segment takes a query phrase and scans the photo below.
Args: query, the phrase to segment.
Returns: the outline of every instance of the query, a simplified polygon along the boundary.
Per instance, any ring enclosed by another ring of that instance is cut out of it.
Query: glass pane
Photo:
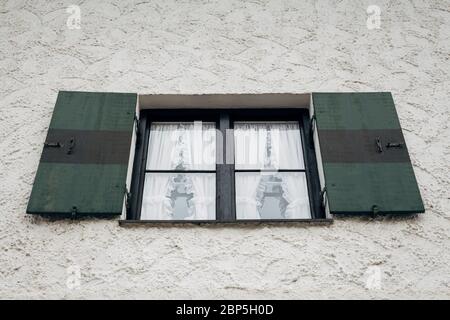
[[[142,205],[141,220],[215,220],[215,216],[216,182],[214,173],[147,173],[145,179]]]
[[[236,211],[237,219],[310,219],[311,215],[309,203],[309,198],[305,173],[301,172],[282,172],[272,173],[238,172],[235,174],[236,190]]]
[[[216,164],[216,142],[215,123],[196,122],[173,122],[169,123],[155,122],[151,122],[147,162],[147,169],[152,170],[215,170]]]
[[[234,125],[235,147],[235,169],[295,169],[299,170],[304,169],[303,153],[302,144],[298,122],[236,122]]]

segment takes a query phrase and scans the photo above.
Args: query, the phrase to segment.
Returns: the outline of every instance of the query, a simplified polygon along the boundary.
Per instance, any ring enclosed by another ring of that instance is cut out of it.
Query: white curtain
[[[190,175],[192,182],[192,192],[194,195],[190,202],[192,209],[193,215],[185,218],[187,220],[215,220],[215,205],[216,191],[215,174],[192,174]]]
[[[141,220],[171,220],[176,219],[174,216],[174,207],[176,199],[172,197],[172,193],[175,189],[174,179],[180,174],[164,173],[150,173],[146,175],[144,187],[142,208],[141,215]],[[191,215],[184,218],[187,220],[215,220],[215,212],[216,186],[214,173],[186,173],[187,178],[186,191],[188,194],[192,193],[193,197],[188,204],[188,211]]]
[[[188,169],[193,170],[216,170],[216,129],[214,123],[194,122],[194,125],[191,126],[188,131],[190,143],[190,153],[191,157],[190,161],[190,166],[188,166]]]
[[[240,172],[236,174],[235,178],[236,188],[236,213],[237,219],[261,219],[259,208],[261,207],[261,203],[258,202],[257,195],[258,191],[259,191],[261,175],[257,173],[247,172]]]
[[[236,122],[234,125],[235,149],[235,169],[255,169],[264,168],[264,161],[266,158],[266,145],[267,131],[265,126],[254,123],[241,123]]]
[[[283,196],[288,203],[285,213],[285,219],[310,219],[311,217],[306,177],[304,173],[300,172],[291,172],[289,173],[279,173],[279,175],[282,180],[282,184]]]
[[[173,190],[173,187],[171,181],[171,175],[165,174],[147,174],[145,181],[143,195],[141,216],[141,220],[173,220],[173,209],[170,196]]]
[[[235,144],[235,165],[236,169],[261,169],[265,168],[278,169],[304,169],[302,144],[298,122],[236,122],[234,126]]]
[[[216,161],[215,154],[215,127],[214,123],[197,122],[181,123],[167,123],[153,122],[151,125],[148,151],[147,162],[147,169],[156,170],[174,170],[177,166],[182,165],[185,170],[215,170]]]
[[[303,151],[300,130],[298,122],[236,122],[234,126],[235,146],[235,168],[240,170],[259,169],[282,169],[299,170],[304,169]],[[238,172],[236,176],[236,210],[238,219],[261,219],[260,212],[264,201],[265,183],[261,182],[262,174],[247,172]],[[281,179],[283,196],[288,203],[280,218],[293,219],[302,219],[311,218],[308,193],[305,174],[301,172],[279,172],[274,174]]]

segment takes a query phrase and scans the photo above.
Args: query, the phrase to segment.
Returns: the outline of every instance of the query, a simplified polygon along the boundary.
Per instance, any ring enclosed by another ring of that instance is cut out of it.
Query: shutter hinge
[[[74,220],[75,220],[77,216],[78,210],[77,206],[73,206],[71,212],[71,219]]]
[[[140,141],[140,121],[136,113],[134,116],[135,126],[136,142],[139,143]]]
[[[131,199],[132,195],[131,192],[128,191],[128,188],[125,188],[125,205],[127,214],[128,214],[131,208]]]
[[[328,202],[327,190],[325,186],[320,193],[320,202],[323,208],[325,209]]]
[[[372,217],[375,218],[379,212],[379,207],[377,205],[373,205],[372,208]]]
[[[139,123],[140,121],[136,113],[134,116],[134,120],[136,124],[136,133],[140,132],[139,131]]]
[[[317,115],[313,114],[310,120],[310,136],[312,144],[314,140],[314,136],[316,125],[317,125],[316,116]]]

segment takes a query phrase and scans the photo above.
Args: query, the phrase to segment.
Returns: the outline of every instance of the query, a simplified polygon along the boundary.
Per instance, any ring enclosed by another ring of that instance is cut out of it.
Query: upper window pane
[[[172,122],[168,123],[158,122],[152,122],[150,128],[150,132],[147,163],[147,170],[215,170],[216,164],[216,136],[214,123],[197,122]]]
[[[302,144],[299,126],[299,122],[235,122],[234,126],[235,146],[235,168],[239,170],[252,169],[295,169],[300,170],[304,169],[304,165]]]

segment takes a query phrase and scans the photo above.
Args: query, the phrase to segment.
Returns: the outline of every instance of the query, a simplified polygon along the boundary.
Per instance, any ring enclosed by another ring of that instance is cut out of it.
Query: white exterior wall
[[[450,298],[449,108],[450,94],[450,1],[383,1],[379,0],[309,1],[280,0],[234,1],[222,0],[150,1],[50,1],[0,0],[0,298],[423,298]],[[335,91],[392,91],[427,212],[414,219],[377,219],[353,218],[337,219],[332,226],[291,225],[122,228],[116,220],[52,221],[24,214],[58,90],[111,91],[149,93],[241,93]],[[382,9],[380,29],[368,30],[366,9],[373,3]],[[65,9],[72,4],[79,4],[81,9],[81,29],[68,29],[66,22],[70,15]]]

